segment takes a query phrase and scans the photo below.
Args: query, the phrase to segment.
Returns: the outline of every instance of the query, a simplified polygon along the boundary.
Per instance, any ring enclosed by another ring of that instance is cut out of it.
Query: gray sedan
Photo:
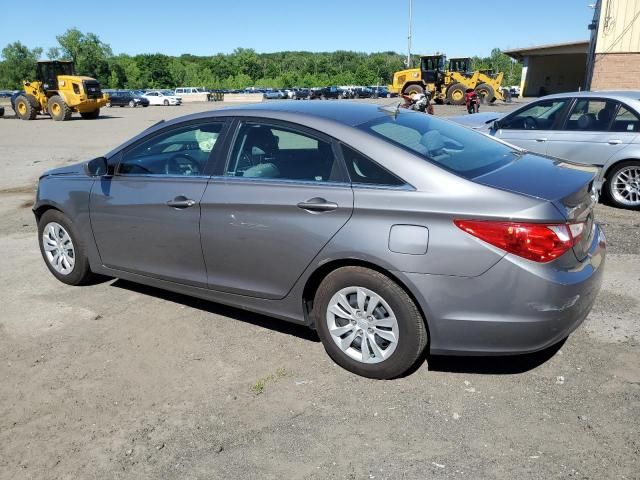
[[[95,275],[121,278],[246,309],[315,328],[332,360],[351,371],[371,378],[391,378],[404,374],[427,351],[439,354],[511,354],[541,350],[566,338],[587,316],[600,288],[605,256],[605,239],[593,216],[593,188],[596,170],[520,151],[497,140],[432,116],[369,105],[285,102],[276,105],[251,106],[201,113],[157,124],[100,158],[50,171],[41,176],[35,206],[42,257],[52,274],[65,284],[78,285],[92,281]]]
[[[598,91],[568,93],[546,96],[524,106],[506,115],[493,112],[452,118],[457,122],[495,136],[515,145],[537,153],[545,154],[579,163],[598,166],[601,170],[598,180],[602,185],[603,200],[616,207],[640,210],[640,91]]]

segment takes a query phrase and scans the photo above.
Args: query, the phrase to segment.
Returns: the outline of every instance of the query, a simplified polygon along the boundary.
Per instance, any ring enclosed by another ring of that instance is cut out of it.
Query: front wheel
[[[332,272],[324,279],[315,295],[313,316],[318,333],[329,356],[345,369],[362,376],[379,379],[390,379],[402,375],[416,363],[427,345],[428,335],[424,320],[411,297],[392,279],[376,271],[361,267],[343,267]]]
[[[618,163],[607,174],[607,180],[603,188],[603,195],[605,202],[615,207],[633,210],[640,210],[640,161],[635,160]]]
[[[165,105],[163,106],[169,106],[169,102],[168,100],[164,100],[163,104]]]
[[[38,222],[39,243],[42,256],[50,272],[61,282],[71,285],[81,285],[90,283],[94,276],[90,270],[85,248],[75,230],[74,224],[63,214],[57,210],[48,210],[41,217]]]

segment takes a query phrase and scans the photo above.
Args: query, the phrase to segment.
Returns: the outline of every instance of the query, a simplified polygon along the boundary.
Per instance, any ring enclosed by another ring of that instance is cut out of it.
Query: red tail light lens
[[[473,220],[454,220],[455,225],[464,231],[482,240],[508,252],[536,262],[548,262],[562,255],[576,244],[582,233],[585,224],[546,224]]]

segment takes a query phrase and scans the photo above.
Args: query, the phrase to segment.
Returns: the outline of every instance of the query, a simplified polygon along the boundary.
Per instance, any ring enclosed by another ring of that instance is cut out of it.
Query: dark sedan
[[[145,107],[149,106],[149,99],[143,96],[139,92],[125,91],[114,91],[108,93],[109,97],[109,102],[107,103],[107,107],[113,107],[117,106],[122,107],[128,106],[134,108],[138,106],[142,106]]]
[[[587,316],[599,291],[605,259],[605,239],[594,217],[592,191],[596,170],[528,153],[461,126],[424,114],[349,102],[280,102],[199,113],[157,124],[100,158],[46,172],[40,179],[34,208],[42,257],[50,272],[63,283],[78,285],[89,282],[94,274],[126,279],[246,309],[315,328],[332,360],[351,371],[371,378],[392,378],[403,374],[420,359],[425,348],[437,354],[509,354],[541,350],[566,338]]]

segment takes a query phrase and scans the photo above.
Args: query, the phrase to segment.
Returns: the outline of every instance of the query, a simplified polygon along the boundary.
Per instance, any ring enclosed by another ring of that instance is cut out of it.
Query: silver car
[[[100,158],[50,171],[41,177],[34,207],[42,256],[51,273],[65,284],[78,285],[91,281],[94,274],[122,278],[246,309],[315,328],[332,360],[349,370],[371,378],[391,378],[404,374],[427,351],[436,354],[508,354],[539,351],[566,338],[588,315],[600,287],[605,257],[605,238],[594,218],[593,184],[597,170],[527,153],[456,124],[422,114],[368,105],[289,102],[205,112],[157,124]]]
[[[490,134],[527,150],[602,168],[597,181],[602,184],[603,200],[614,206],[636,210],[640,210],[640,91],[597,91],[558,94],[543,97],[506,115],[494,112],[451,118],[457,122]]]

